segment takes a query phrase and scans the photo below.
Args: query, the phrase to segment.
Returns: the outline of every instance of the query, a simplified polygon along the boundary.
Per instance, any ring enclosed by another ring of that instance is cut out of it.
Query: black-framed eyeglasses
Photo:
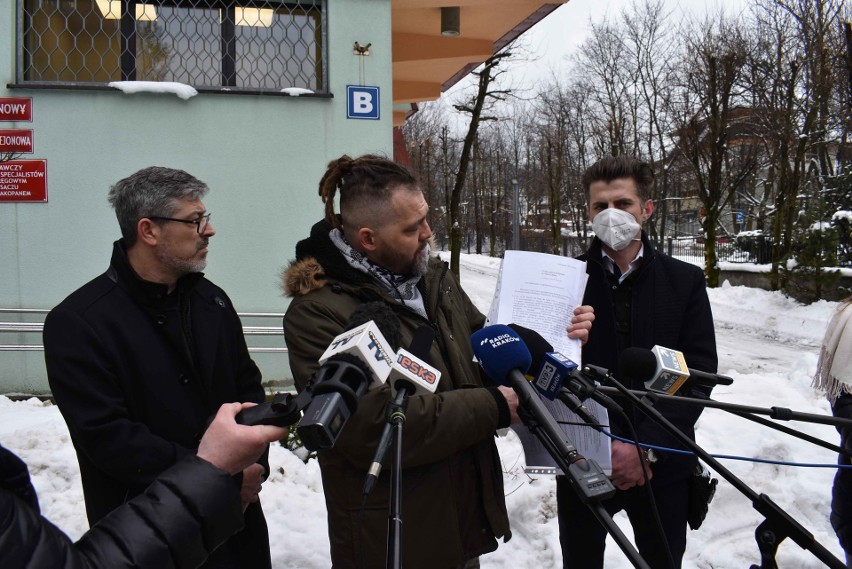
[[[201,234],[206,230],[212,213],[208,213],[196,219],[183,219],[158,216],[148,216],[148,219],[166,221],[170,221],[193,224],[197,225],[197,233]]]

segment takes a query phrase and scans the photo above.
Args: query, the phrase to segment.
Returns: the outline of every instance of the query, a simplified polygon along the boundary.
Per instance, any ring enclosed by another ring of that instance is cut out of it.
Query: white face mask
[[[631,214],[623,210],[615,208],[607,208],[596,215],[592,222],[592,227],[597,237],[604,243],[614,250],[619,251],[625,249],[639,234],[641,226]]]

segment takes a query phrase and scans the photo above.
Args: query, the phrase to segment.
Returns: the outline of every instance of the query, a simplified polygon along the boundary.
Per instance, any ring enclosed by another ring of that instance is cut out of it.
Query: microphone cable
[[[852,469],[852,465],[846,465],[834,463],[807,463],[749,457],[738,455],[707,453],[711,457],[724,460],[732,460],[764,464],[808,468]],[[676,449],[668,447],[639,442],[607,432],[603,433],[612,439],[629,444],[635,445],[637,444],[642,448],[646,448],[661,452],[697,456],[693,451],[682,449]],[[587,423],[570,423],[570,424],[587,426],[595,429],[594,425]]]

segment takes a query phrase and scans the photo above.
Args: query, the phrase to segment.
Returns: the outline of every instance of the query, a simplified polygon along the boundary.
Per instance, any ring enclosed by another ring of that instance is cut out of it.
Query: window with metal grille
[[[132,0],[18,0],[18,60],[17,79],[19,83],[69,86],[100,85],[113,81],[172,81],[191,85],[200,90],[278,91],[284,88],[297,87],[323,93],[327,91],[325,45],[325,0]]]

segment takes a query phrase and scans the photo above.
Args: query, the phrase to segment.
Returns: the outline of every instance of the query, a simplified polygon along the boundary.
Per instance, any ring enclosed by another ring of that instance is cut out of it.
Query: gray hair
[[[209,188],[206,184],[183,170],[160,167],[147,167],[119,181],[109,189],[108,200],[114,209],[118,220],[122,235],[128,247],[135,244],[137,236],[136,226],[140,219],[153,216],[172,217],[178,209],[178,201],[183,199],[198,200],[207,194]]]

